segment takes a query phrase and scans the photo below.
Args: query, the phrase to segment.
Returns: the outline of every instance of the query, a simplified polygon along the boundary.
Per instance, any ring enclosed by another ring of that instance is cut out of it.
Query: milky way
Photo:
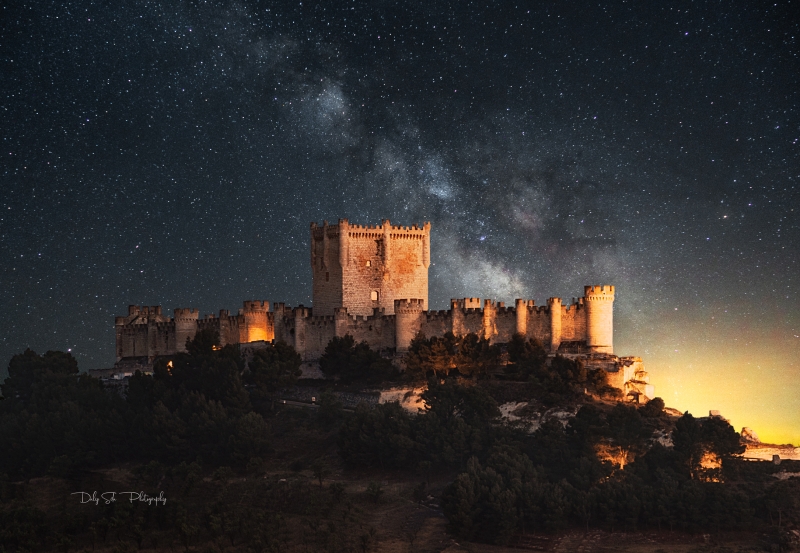
[[[16,3],[0,11],[0,134],[2,138],[0,216],[0,359],[24,350],[71,349],[84,370],[113,364],[113,317],[132,303],[198,307],[204,312],[236,308],[244,298],[310,304],[309,222],[345,218],[359,224],[432,222],[431,307],[446,308],[450,297],[533,298],[580,296],[584,283],[616,284],[616,352],[643,356],[660,396],[680,409],[720,409],[738,424],[755,424],[761,436],[800,441],[800,320],[798,313],[800,72],[796,3],[585,4],[426,2],[165,3]]]

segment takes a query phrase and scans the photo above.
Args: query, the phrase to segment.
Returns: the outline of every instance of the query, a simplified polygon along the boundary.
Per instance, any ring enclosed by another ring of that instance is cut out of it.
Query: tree
[[[649,402],[639,409],[641,415],[646,418],[657,418],[661,417],[664,413],[665,403],[663,399],[659,397],[656,397],[649,401]]]
[[[408,466],[413,466],[412,461],[417,454],[418,445],[414,440],[410,417],[398,403],[394,402],[371,407],[362,403],[357,406],[354,415],[345,421],[340,429],[338,441],[339,450],[344,462],[351,466],[374,466],[398,468]]]
[[[457,339],[452,332],[447,332],[444,336],[427,339],[423,333],[417,334],[411,343],[405,357],[406,374],[418,379],[426,379],[431,373],[434,377],[447,376],[451,370],[455,368],[455,359]]]
[[[508,356],[513,368],[510,372],[515,372],[525,379],[537,379],[541,378],[547,359],[547,353],[541,343],[541,342],[534,338],[526,340],[524,335],[516,332],[507,345]]]
[[[480,454],[488,450],[499,429],[491,425],[501,414],[494,399],[481,386],[462,386],[450,380],[441,383],[432,379],[422,397],[426,405],[424,414],[414,419],[415,436],[426,456],[433,464],[446,465],[460,465],[473,455]]]
[[[100,381],[85,374],[79,374],[76,360],[68,353],[51,351],[41,356],[30,350],[14,356],[9,364],[9,377],[3,385],[3,392],[10,395],[0,408],[0,442],[6,446],[0,458],[0,472],[15,477],[41,475],[48,471],[61,477],[69,477],[81,470],[123,458],[130,448],[129,411],[121,397],[106,392]]]
[[[281,388],[292,385],[301,374],[300,367],[302,361],[301,357],[292,346],[283,341],[278,341],[273,344],[268,344],[265,348],[254,351],[252,359],[249,363],[245,379],[247,383],[252,385],[261,393],[274,392]]]
[[[705,452],[705,447],[701,423],[696,419],[687,411],[676,421],[675,428],[672,434],[673,449],[677,457],[680,464],[686,469],[688,474],[693,478]]]
[[[514,533],[526,527],[534,527],[540,516],[549,508],[552,526],[557,526],[556,519],[560,523],[564,507],[563,494],[558,486],[548,486],[542,482],[542,474],[526,455],[520,453],[513,448],[499,447],[492,450],[484,465],[474,457],[468,461],[466,469],[442,493],[442,508],[449,521],[450,530],[466,539],[501,544],[507,543]]]
[[[8,365],[8,376],[0,388],[6,401],[5,408],[15,407],[20,408],[28,404],[33,394],[36,383],[45,380],[52,382],[60,382],[75,376],[79,373],[77,361],[71,354],[59,351],[49,351],[41,356],[28,348],[24,353],[13,356]]]
[[[292,346],[282,341],[278,341],[273,344],[268,344],[262,349],[255,350],[243,375],[244,382],[249,385],[250,397],[256,409],[262,413],[268,410],[274,410],[275,394],[279,389],[289,386],[295,383],[301,374],[300,366],[302,362],[301,357]]]
[[[746,447],[741,442],[741,437],[729,423],[724,419],[720,417],[710,417],[702,423],[703,438],[709,450],[719,456],[723,461],[737,455],[740,455],[746,451]]]
[[[500,356],[499,346],[490,344],[488,340],[480,337],[474,333],[469,333],[463,336],[456,336],[451,332],[447,332],[441,337],[432,337],[428,340],[421,332],[412,340],[405,358],[406,372],[413,377],[422,379],[432,375],[433,377],[446,376],[453,370],[458,370],[461,374],[476,376],[484,375],[498,365]]]
[[[326,390],[321,395],[318,402],[319,406],[317,413],[317,419],[325,429],[329,429],[335,422],[341,418],[343,411],[343,404],[336,395],[330,390]]]
[[[624,469],[625,465],[634,457],[646,451],[647,447],[647,442],[653,431],[645,426],[641,415],[635,407],[618,403],[607,416],[610,442],[618,448],[620,469]]]
[[[479,337],[474,333],[469,333],[461,337],[457,342],[457,352],[454,358],[454,363],[459,372],[465,375],[482,376],[492,369],[496,368],[499,362],[500,352],[499,346],[490,344],[489,340],[483,337]]]
[[[339,377],[345,384],[357,380],[378,382],[390,377],[394,369],[390,361],[381,357],[377,352],[373,351],[365,341],[356,344],[354,338],[349,334],[342,337],[335,337],[328,343],[323,354],[320,359],[320,368],[328,377]]]
[[[463,419],[467,424],[477,427],[486,425],[501,415],[495,400],[480,386],[462,386],[450,380],[442,382],[431,380],[421,396],[426,406],[426,412],[435,414],[444,420],[452,420],[455,416]]]
[[[312,470],[315,478],[318,480],[320,489],[322,489],[323,481],[331,472],[326,463],[321,459],[317,459],[312,465]]]
[[[243,384],[241,374],[244,368],[244,362],[236,346],[228,345],[219,349],[219,334],[215,331],[206,329],[197,332],[194,338],[187,341],[187,353],[180,353],[165,364],[163,360],[154,367],[154,377],[157,382],[161,382],[175,393],[167,399],[168,407],[177,408],[184,397],[193,392],[201,393],[209,400],[219,402],[236,417],[252,410],[249,398]]]
[[[710,417],[701,422],[687,412],[676,421],[675,429],[672,434],[673,448],[681,464],[685,467],[692,478],[697,478],[704,474],[702,465],[705,457],[709,454],[724,463],[731,458],[744,452],[746,448],[741,443],[740,436],[727,421],[719,417]],[[716,478],[720,477],[715,474],[706,476]]]

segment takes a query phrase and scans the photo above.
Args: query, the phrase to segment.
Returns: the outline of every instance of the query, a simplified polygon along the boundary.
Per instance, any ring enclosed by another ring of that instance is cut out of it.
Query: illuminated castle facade
[[[148,307],[130,306],[128,316],[115,318],[117,361],[129,358],[153,358],[185,350],[186,340],[202,329],[218,330],[222,345],[282,340],[294,346],[306,362],[318,359],[332,337],[351,335],[357,341],[365,341],[374,349],[404,353],[418,332],[430,337],[452,332],[457,335],[475,333],[495,343],[507,343],[515,333],[539,340],[549,352],[582,357],[590,364],[603,366],[608,372],[613,385],[643,396],[653,397],[639,358],[619,358],[613,355],[613,321],[614,285],[585,285],[583,297],[566,304],[560,298],[549,298],[545,305],[537,306],[533,300],[517,299],[513,307],[500,302],[475,298],[453,299],[448,310],[428,311],[428,270],[430,263],[430,223],[408,227],[394,226],[387,220],[376,226],[351,225],[345,218],[334,224],[310,225],[310,260],[313,276],[313,308],[275,303],[271,312],[267,301],[245,301],[237,315],[224,310],[201,318],[197,309],[175,308],[173,318],[164,317],[160,306]]]

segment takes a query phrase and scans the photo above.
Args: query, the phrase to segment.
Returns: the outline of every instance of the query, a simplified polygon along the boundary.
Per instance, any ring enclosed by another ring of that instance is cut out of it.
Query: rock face
[[[753,445],[761,443],[759,438],[757,434],[751,429],[747,427],[743,427],[741,431],[741,440],[746,444],[753,444]]]

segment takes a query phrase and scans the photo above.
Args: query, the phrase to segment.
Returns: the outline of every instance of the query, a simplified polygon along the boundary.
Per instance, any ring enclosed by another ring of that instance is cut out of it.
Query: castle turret
[[[274,318],[273,316],[273,325],[274,341],[283,341],[290,344],[294,342],[289,332],[286,321],[287,319],[291,319],[292,313],[291,308],[287,307],[284,302],[275,302],[273,305]]]
[[[199,310],[190,308],[175,308],[174,313],[176,348],[177,352],[185,352],[187,340],[193,339],[196,333],[199,316]]]
[[[293,311],[295,327],[294,340],[294,348],[303,359],[306,347],[306,320],[310,315],[310,310],[301,305],[296,308]]]
[[[592,352],[613,354],[613,318],[614,286],[608,285],[585,286],[586,325],[587,333],[586,339],[587,345]]]
[[[516,327],[515,332],[524,336],[527,334],[527,317],[528,313],[526,300],[516,299],[515,302]]]
[[[464,334],[463,327],[464,329],[464,300],[461,300],[453,298],[451,301],[451,331],[456,337]]]
[[[562,333],[562,302],[561,298],[553,297],[547,300],[550,317],[550,349],[551,353],[555,353],[560,346]]]
[[[240,330],[240,343],[246,343],[258,341],[271,341],[274,337],[274,329],[268,327],[267,320],[267,314],[269,311],[269,301],[244,301],[243,306],[244,325]]]
[[[533,300],[516,299],[515,302],[516,327],[515,332],[527,337],[528,329],[528,323],[529,309],[535,305],[535,301]]]
[[[398,352],[403,352],[407,351],[413,338],[417,335],[421,327],[424,309],[424,301],[421,299],[394,300],[394,305],[396,329],[396,348]]]
[[[490,299],[486,299],[484,302],[482,332],[483,330],[483,336],[486,340],[490,340],[497,334],[496,323],[496,308],[494,304]]]

